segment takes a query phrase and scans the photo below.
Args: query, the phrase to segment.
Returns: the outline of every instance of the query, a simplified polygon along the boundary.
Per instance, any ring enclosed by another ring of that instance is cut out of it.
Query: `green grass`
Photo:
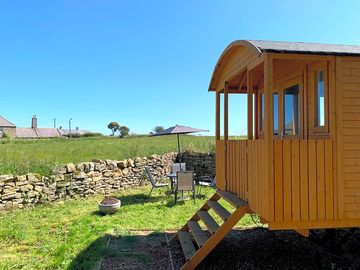
[[[121,160],[127,158],[139,156],[148,156],[154,154],[162,154],[177,150],[176,136],[162,136],[160,137],[139,137],[123,139],[108,137],[91,138],[71,139],[25,140],[0,140],[0,174],[24,174],[30,172],[38,173],[44,175],[48,175],[51,169],[56,165],[60,165],[71,162],[75,163],[89,161],[95,158]],[[183,134],[181,141],[182,150],[188,150],[204,152],[211,152],[215,150],[215,141],[214,137],[185,136]]]
[[[156,190],[151,197],[146,196],[150,188],[145,187],[126,191],[115,194],[122,200],[122,207],[115,215],[100,216],[97,211],[97,203],[102,199],[101,195],[84,199],[70,200],[63,203],[57,203],[3,213],[0,217],[0,269],[93,269],[97,262],[104,253],[108,234],[125,236],[130,234],[130,229],[139,230],[148,229],[158,231],[163,231],[169,229],[177,230],[186,222],[215,190],[208,188],[204,189],[206,197],[198,200],[195,206],[191,200],[173,206],[173,197],[168,197]],[[250,217],[245,217],[239,225],[244,226],[252,224]]]

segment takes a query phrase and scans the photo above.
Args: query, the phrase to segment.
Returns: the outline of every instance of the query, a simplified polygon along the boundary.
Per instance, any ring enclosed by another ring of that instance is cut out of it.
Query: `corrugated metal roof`
[[[319,43],[294,42],[275,41],[253,40],[247,40],[244,42],[248,42],[260,50],[260,52],[292,53],[314,54],[327,55],[360,55],[360,46],[358,45],[329,44]]]
[[[0,127],[15,127],[15,125],[10,122],[6,119],[1,116],[0,117]]]

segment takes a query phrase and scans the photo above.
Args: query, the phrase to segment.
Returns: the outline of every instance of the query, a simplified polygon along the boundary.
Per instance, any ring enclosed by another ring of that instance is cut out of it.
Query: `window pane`
[[[273,127],[274,135],[279,135],[278,114],[278,95],[279,94],[275,93],[273,95]]]
[[[324,81],[324,72],[322,71],[318,71],[320,72],[316,72],[316,79],[317,99],[317,126],[324,126],[325,124],[325,105],[324,86],[325,88]]]
[[[284,135],[295,135],[299,134],[300,130],[300,108],[299,89],[299,85],[295,85],[285,89],[284,94]]]
[[[260,107],[261,113],[260,126],[260,130],[264,130],[264,94],[260,94],[260,104],[261,102]]]

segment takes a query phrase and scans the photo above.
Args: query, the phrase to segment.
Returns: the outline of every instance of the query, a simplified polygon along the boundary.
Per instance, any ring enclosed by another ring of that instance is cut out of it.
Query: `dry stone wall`
[[[36,174],[30,174],[18,176],[8,175],[0,175],[0,210],[22,208],[26,206],[66,199],[71,198],[85,197],[94,194],[107,194],[132,187],[145,185],[149,183],[144,174],[144,166],[150,166],[155,177],[164,175],[171,172],[171,167],[176,157],[176,153],[170,153],[161,156],[153,155],[149,157],[129,159],[120,161],[108,160],[97,160],[76,164],[71,163],[55,169],[50,177],[46,177]]]
[[[186,164],[186,169],[188,170],[192,170],[195,172],[197,176],[202,176],[206,175],[207,176],[214,177],[216,172],[215,171],[215,153],[202,153],[186,152],[181,154],[181,162],[187,163]]]
[[[72,198],[86,197],[95,194],[110,194],[120,190],[150,184],[144,174],[144,167],[149,165],[155,178],[163,176],[171,171],[172,165],[177,158],[175,152],[163,155],[153,155],[148,157],[129,159],[120,161],[110,160],[96,160],[75,164],[71,163],[61,167],[55,168],[51,176],[47,177],[32,173],[24,175],[0,175],[0,210],[23,208],[25,206],[35,205],[41,203],[45,203]],[[186,163],[187,170],[194,170],[197,176],[207,175],[211,176],[215,176],[215,154],[211,153],[194,153],[186,152],[181,155],[181,160]]]

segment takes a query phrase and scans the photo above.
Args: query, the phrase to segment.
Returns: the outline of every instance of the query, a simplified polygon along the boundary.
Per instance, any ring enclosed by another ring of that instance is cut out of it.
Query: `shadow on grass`
[[[111,236],[110,235],[106,235],[97,239],[93,242],[85,249],[81,251],[71,263],[68,268],[68,270],[74,270],[95,269],[99,269],[102,257],[103,257],[106,251],[107,242]]]
[[[69,266],[67,270],[94,269],[156,269],[160,267],[162,270],[165,265],[170,267],[170,263],[168,255],[168,247],[166,243],[165,233],[140,231],[133,234],[120,236],[106,235],[97,239],[93,242],[85,249],[79,253]]]

